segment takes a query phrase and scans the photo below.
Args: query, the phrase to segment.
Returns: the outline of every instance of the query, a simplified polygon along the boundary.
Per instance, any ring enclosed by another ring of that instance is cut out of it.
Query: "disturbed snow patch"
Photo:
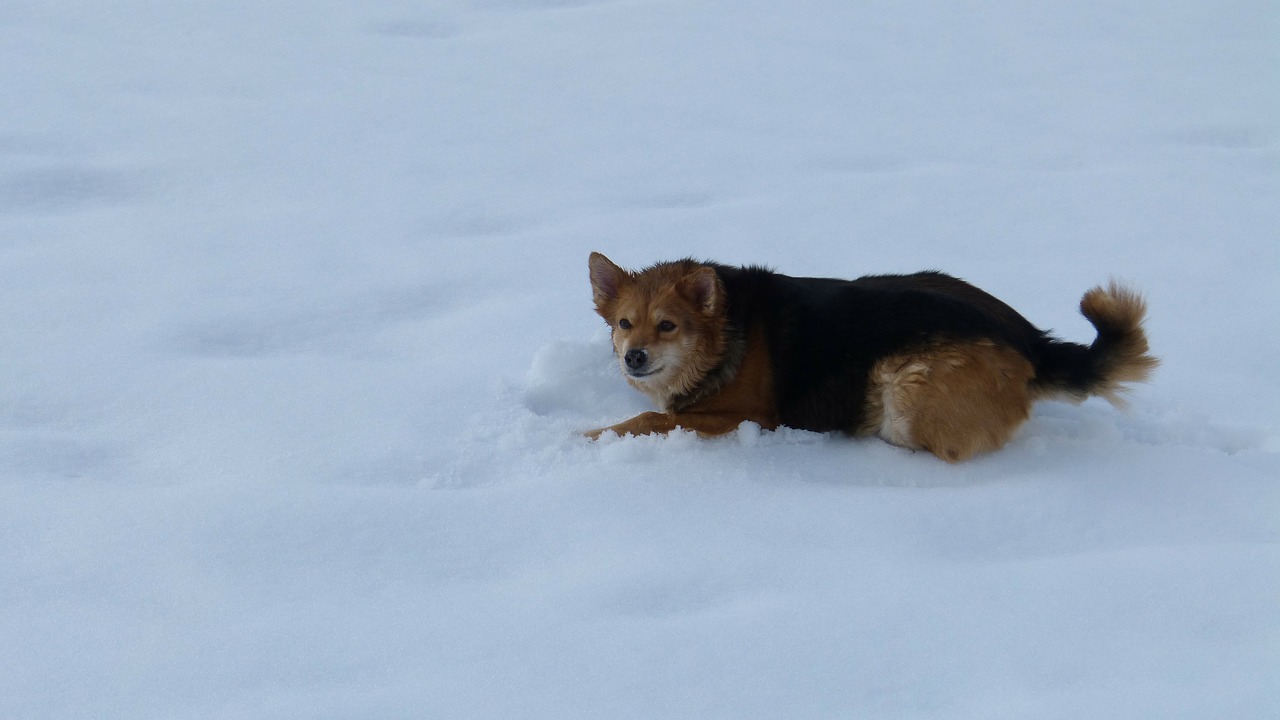
[[[562,339],[546,344],[532,355],[529,369],[521,377],[504,381],[492,406],[476,415],[451,464],[426,480],[429,486],[459,488],[499,484],[512,480],[607,480],[623,475],[636,475],[657,481],[723,479],[767,482],[890,487],[949,487],[995,482],[1025,482],[1033,477],[1076,473],[1084,463],[1115,471],[1165,448],[1179,447],[1193,453],[1216,455],[1263,449],[1266,432],[1221,428],[1177,409],[1136,408],[1122,413],[1100,401],[1074,405],[1049,402],[1038,404],[1031,420],[1004,449],[951,467],[928,455],[895,447],[874,438],[852,438],[836,433],[816,433],[790,428],[767,431],[748,421],[725,437],[704,439],[683,431],[664,436],[621,437],[608,433],[592,443],[581,433],[653,409],[644,397],[629,387],[619,375],[605,330],[585,340]]]

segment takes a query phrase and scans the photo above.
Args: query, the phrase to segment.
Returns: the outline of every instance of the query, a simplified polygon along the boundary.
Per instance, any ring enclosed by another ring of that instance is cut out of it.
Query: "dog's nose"
[[[648,359],[646,350],[642,349],[633,349],[627,351],[624,356],[624,362],[629,369],[636,370],[644,366]]]

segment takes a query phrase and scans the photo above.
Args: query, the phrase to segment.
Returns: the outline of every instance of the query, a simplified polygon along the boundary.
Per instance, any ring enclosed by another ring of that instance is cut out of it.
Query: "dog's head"
[[[611,327],[613,347],[623,374],[630,384],[653,399],[660,408],[667,409],[672,398],[691,392],[719,362],[724,352],[727,301],[724,288],[715,268],[690,260],[660,263],[639,272],[630,272],[620,268],[600,253],[592,253],[589,259],[590,278],[596,310]]]

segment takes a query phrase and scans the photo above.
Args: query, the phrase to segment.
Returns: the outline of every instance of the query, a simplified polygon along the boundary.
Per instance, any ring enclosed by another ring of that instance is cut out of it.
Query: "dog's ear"
[[[725,299],[725,292],[719,276],[712,267],[703,266],[693,271],[680,280],[679,287],[680,292],[704,313],[708,315],[717,315],[723,312]]]
[[[589,257],[590,280],[593,293],[593,297],[597,310],[603,313],[605,307],[611,303],[617,300],[622,286],[627,280],[628,276],[626,271],[616,265],[603,255],[597,252],[592,252]]]

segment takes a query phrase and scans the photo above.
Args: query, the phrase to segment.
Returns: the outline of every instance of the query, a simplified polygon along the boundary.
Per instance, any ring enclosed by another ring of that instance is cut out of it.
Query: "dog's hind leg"
[[[1031,403],[1029,383],[1035,373],[1031,363],[1018,351],[987,341],[941,344],[922,350],[881,360],[872,371],[871,395],[868,399],[870,425],[863,427],[891,443],[914,449],[928,450],[945,461],[954,462],[1001,447],[1028,417]]]

